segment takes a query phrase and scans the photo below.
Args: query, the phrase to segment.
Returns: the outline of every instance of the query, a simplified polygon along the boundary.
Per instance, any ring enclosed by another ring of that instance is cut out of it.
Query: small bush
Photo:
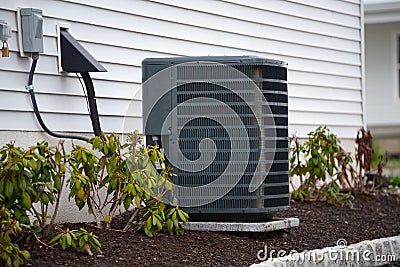
[[[65,154],[62,141],[57,148],[49,146],[47,142],[41,142],[25,151],[22,147],[17,147],[12,143],[6,145],[0,148],[0,192],[4,197],[0,201],[0,206],[4,206],[11,212],[11,217],[16,219],[20,223],[29,225],[32,223],[27,215],[32,214],[35,218],[34,224],[42,228],[45,226],[49,217],[56,217],[48,215],[48,206],[58,201],[65,177]],[[34,203],[40,204],[35,208]]]
[[[75,200],[77,206],[81,209],[87,204],[90,213],[94,216],[98,227],[103,227],[103,220],[106,228],[110,228],[117,211],[121,206],[127,211],[133,208],[133,215],[126,223],[124,230],[134,229],[138,230],[143,229],[146,235],[153,236],[160,230],[171,234],[180,234],[184,232],[178,221],[186,223],[188,215],[177,207],[169,209],[162,203],[163,194],[173,192],[173,184],[171,183],[172,169],[166,167],[164,163],[162,172],[158,173],[155,167],[155,161],[165,161],[157,147],[144,147],[141,143],[141,137],[137,132],[130,136],[126,143],[122,144],[116,134],[100,137],[96,137],[90,140],[93,150],[77,145],[73,147],[69,163],[71,167],[71,177],[67,182],[71,190],[69,196]],[[104,189],[106,197],[100,196]]]
[[[21,250],[17,244],[15,243],[15,239],[23,232],[22,227],[30,228],[29,226],[23,225],[18,223],[15,218],[12,220],[10,211],[3,205],[0,209],[0,254],[1,260],[5,266],[14,266],[18,267],[22,264],[24,260],[29,260],[30,256],[29,252],[25,250]],[[0,194],[0,199],[4,198]]]
[[[317,199],[326,199],[332,202],[344,203],[352,199],[350,194],[340,194],[340,187],[345,184],[352,185],[348,173],[348,169],[352,161],[350,153],[345,152],[340,145],[340,140],[325,126],[319,126],[316,130],[309,133],[309,139],[305,142],[301,144],[297,137],[291,138],[290,163],[290,169],[289,173],[291,177],[299,176],[300,182],[300,186],[292,192],[292,197],[301,201]]]
[[[96,251],[101,253],[101,245],[99,241],[98,242],[98,237],[91,232],[90,233],[81,227],[79,230],[69,230],[69,227],[65,230],[59,227],[55,228],[59,231],[49,242],[50,245],[53,244],[61,247],[61,249],[65,250],[69,248],[77,249],[78,248],[83,252],[88,253],[91,257],[93,254],[91,248],[95,249]]]
[[[33,234],[39,242],[41,236],[46,237],[48,231],[43,231],[48,224],[53,225],[58,211],[60,196],[65,182],[70,189],[69,197],[73,199],[80,210],[86,205],[100,227],[110,228],[117,211],[121,206],[127,211],[133,209],[131,218],[126,222],[125,230],[143,230],[146,235],[154,236],[160,231],[171,234],[184,234],[180,222],[187,223],[188,215],[178,207],[169,207],[162,203],[164,193],[172,194],[174,187],[170,178],[174,175],[171,168],[166,166],[162,155],[157,147],[144,147],[141,143],[141,136],[136,132],[130,136],[126,143],[122,144],[116,134],[93,138],[90,142],[93,150],[82,146],[74,145],[70,155],[65,152],[63,140],[57,147],[50,147],[47,142],[42,142],[26,150],[11,143],[0,148],[0,262],[8,266],[18,266],[30,258],[28,250],[20,250],[15,240],[29,239]],[[49,242],[54,245],[59,245],[62,249],[77,248],[92,255],[91,248],[99,252],[101,247],[96,236],[82,228],[78,230],[64,230],[55,225],[59,233]],[[162,169],[159,173],[154,166],[157,161],[161,162]],[[48,213],[49,204],[55,206],[53,214]],[[66,181],[66,171],[70,170],[70,178]],[[104,199],[101,194],[101,190],[107,192]],[[33,216],[33,222],[29,216]]]

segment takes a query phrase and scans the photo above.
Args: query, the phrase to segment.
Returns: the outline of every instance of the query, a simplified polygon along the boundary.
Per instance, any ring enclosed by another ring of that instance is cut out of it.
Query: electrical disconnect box
[[[21,20],[22,40],[23,52],[27,52],[31,53],[36,52],[43,52],[43,23],[42,10],[38,9],[30,8],[21,8],[20,11]]]

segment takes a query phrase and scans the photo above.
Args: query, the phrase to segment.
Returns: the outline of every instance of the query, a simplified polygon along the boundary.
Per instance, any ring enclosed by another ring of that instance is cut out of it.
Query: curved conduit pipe
[[[30,71],[29,73],[28,84],[26,87],[30,95],[31,101],[33,106],[34,112],[39,123],[43,130],[50,135],[57,138],[70,139],[75,139],[87,142],[89,141],[89,138],[83,136],[62,134],[53,132],[46,126],[40,114],[40,112],[38,108],[34,90],[33,81],[35,71],[38,59],[39,59],[39,54],[37,53],[32,53],[32,59],[33,59]],[[91,83],[90,75],[89,79]],[[97,119],[98,121],[98,117],[97,115]],[[87,82],[86,80],[85,85]],[[93,83],[92,86],[93,88]]]
[[[100,124],[97,106],[95,92],[93,82],[88,72],[80,72],[83,81],[85,85],[87,96],[90,113],[90,117],[92,124],[93,131],[96,137],[97,136],[102,136],[102,132]]]

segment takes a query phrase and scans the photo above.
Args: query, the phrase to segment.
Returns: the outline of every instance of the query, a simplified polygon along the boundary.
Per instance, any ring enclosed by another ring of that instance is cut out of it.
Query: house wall
[[[49,128],[55,131],[90,132],[91,128],[84,97],[78,79],[73,75],[59,74],[57,63],[57,40],[56,23],[70,23],[70,33],[107,68],[108,72],[93,74],[103,130],[107,132],[121,132],[127,106],[135,100],[136,111],[130,115],[131,121],[141,130],[141,119],[140,94],[132,99],[141,82],[141,60],[147,57],[222,55],[255,55],[283,60],[289,63],[289,113],[290,132],[304,137],[311,130],[322,124],[327,125],[342,138],[353,138],[357,129],[362,126],[362,74],[360,6],[358,0],[338,1],[303,0],[299,1],[260,1],[248,0],[210,1],[156,0],[152,1],[60,0],[28,0],[2,1],[0,8],[0,17],[11,25],[13,33],[10,43],[10,59],[0,58],[0,130],[23,131],[41,131],[35,119],[28,95],[24,88],[31,59],[18,57],[16,11],[18,7],[33,7],[43,9],[44,19],[44,52],[40,57],[35,78],[35,88],[40,109]]]
[[[366,49],[365,53],[366,61],[366,120],[368,127],[372,132],[383,151],[387,151],[392,154],[400,154],[400,144],[400,103],[397,59],[398,61],[397,42],[397,35],[400,34],[400,23],[383,23],[381,24],[369,24],[365,25],[365,37]]]

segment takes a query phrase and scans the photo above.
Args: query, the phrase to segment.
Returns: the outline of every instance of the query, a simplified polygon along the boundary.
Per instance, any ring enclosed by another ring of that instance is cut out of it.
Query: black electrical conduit
[[[90,117],[92,124],[92,126],[95,136],[102,136],[102,132],[101,130],[98,112],[96,101],[94,86],[91,78],[88,72],[80,72],[81,76],[85,85],[88,101],[90,113]]]
[[[45,132],[54,137],[58,138],[71,139],[75,139],[87,142],[89,141],[89,138],[83,136],[62,134],[52,132],[45,124],[41,116],[38,108],[34,90],[33,83],[33,79],[39,55],[38,53],[32,53],[32,58],[33,60],[29,74],[28,83],[28,84],[26,88],[29,92],[31,99],[35,115],[40,125]],[[88,75],[89,79],[90,81],[90,75],[89,77]],[[98,117],[97,115],[97,119],[98,121]],[[85,84],[87,83],[86,81]],[[92,86],[93,88],[93,83]]]

